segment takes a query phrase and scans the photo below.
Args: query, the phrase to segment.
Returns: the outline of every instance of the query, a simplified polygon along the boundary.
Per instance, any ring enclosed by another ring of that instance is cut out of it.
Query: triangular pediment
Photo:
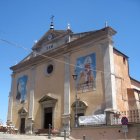
[[[32,49],[35,50],[36,50],[42,47],[43,44],[48,44],[56,42],[58,40],[62,40],[60,39],[65,37],[63,36],[66,36],[71,32],[67,30],[50,30],[46,32],[34,45]]]
[[[23,107],[17,112],[20,114],[26,114],[27,112],[27,110]]]
[[[47,101],[53,101],[51,100],[56,101],[57,101],[57,98],[52,97],[48,95],[44,95],[39,101],[39,103]]]

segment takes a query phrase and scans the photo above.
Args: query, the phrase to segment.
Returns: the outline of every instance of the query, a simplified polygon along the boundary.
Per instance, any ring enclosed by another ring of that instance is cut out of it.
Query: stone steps
[[[48,139],[48,136],[41,136],[27,135],[21,135],[17,134],[17,135],[10,134],[6,134],[0,133],[0,140],[64,140],[64,137],[59,137],[51,136],[51,139]],[[66,140],[74,140],[76,139],[70,138],[66,138]]]

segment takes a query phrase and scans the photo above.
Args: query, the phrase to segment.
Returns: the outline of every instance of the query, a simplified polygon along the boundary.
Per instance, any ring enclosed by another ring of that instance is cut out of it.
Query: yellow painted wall
[[[62,127],[62,116],[64,113],[64,74],[65,72],[64,55],[57,57],[56,60],[44,61],[39,64],[34,66],[35,70],[35,74],[34,103],[34,114],[33,112],[34,120],[34,128],[36,129],[43,128],[42,106],[39,102],[40,99],[45,95],[49,94],[57,98],[58,99],[55,106],[54,110],[53,119],[54,120],[53,124],[55,128],[61,129]],[[69,52],[70,56],[70,106],[74,103],[76,90],[75,89],[75,82],[73,79],[72,74],[74,74],[74,65],[76,64],[76,60],[80,57],[89,55],[90,54],[95,53],[96,57],[96,88],[95,90],[83,93],[78,93],[78,99],[87,103],[88,105],[87,109],[86,110],[85,115],[91,115],[99,113],[97,112],[104,113],[105,105],[105,100],[104,73],[103,52],[104,52],[102,47],[99,43],[93,44],[83,44],[79,46],[76,46],[77,50]],[[117,108],[121,111],[123,111],[129,108],[129,106],[127,100],[127,88],[131,87],[131,85],[128,70],[128,63],[126,58],[125,63],[124,62],[123,56],[118,53],[114,50],[114,62],[115,66],[116,84],[116,92]],[[18,114],[18,112],[24,104],[17,103],[16,99],[17,87],[17,79],[23,75],[27,75],[28,77],[27,88],[27,100],[24,106],[27,110],[29,113],[29,104],[31,85],[31,70],[30,68],[27,70],[25,70],[15,74],[14,84],[13,91],[14,95],[13,96],[13,123],[15,124],[16,128],[20,128],[20,118]],[[48,77],[45,72],[46,69],[48,64],[52,64],[54,65],[54,69],[52,73]],[[74,124],[74,112],[72,108],[71,106],[71,120],[72,120],[71,125],[72,127]],[[28,114],[27,116],[26,120],[28,118]]]
[[[26,98],[27,98],[26,102],[23,104],[19,103],[21,102],[16,100],[17,90],[17,82],[18,78],[19,78],[24,75],[28,75],[26,76],[30,75],[30,71],[28,70],[23,71],[25,72],[19,72],[21,73],[14,74],[14,78],[13,89],[12,94],[13,92],[13,103],[12,116],[13,124],[14,124],[16,128],[20,128],[20,115],[19,117],[18,111],[24,106],[27,110],[28,112],[29,105],[28,101],[29,97],[30,85],[30,79],[28,76],[27,87],[27,94]]]
[[[97,68],[96,77],[96,89],[92,91],[82,93],[78,93],[77,96],[79,97],[76,97],[82,101],[86,102],[88,105],[87,109],[86,110],[85,115],[93,115],[95,112],[95,114],[100,111],[102,110],[102,114],[103,112],[104,114],[103,109],[105,109],[105,105],[104,88],[104,80],[103,73],[100,71],[103,71],[103,63],[102,48],[98,45],[91,45],[93,44],[86,46],[85,44],[83,48],[82,46],[79,50],[72,53],[71,56],[70,60],[71,64],[76,64],[77,57],[78,58],[84,56],[86,56],[90,54],[95,53],[96,57],[96,70]],[[72,105],[74,103],[75,99],[75,81],[73,79],[72,74],[74,74],[74,67],[71,66],[70,72],[71,74],[70,80],[71,82],[71,107]],[[72,126],[74,125],[74,110],[71,108]]]
[[[118,110],[121,111],[128,110],[129,108],[128,101],[127,92],[127,88],[130,88],[131,86],[129,75],[128,64],[128,60],[126,58],[115,51],[114,52],[114,57],[115,67],[116,83],[116,90],[117,106]]]
[[[41,121],[42,121],[41,110],[41,105],[38,101],[45,95],[49,93],[55,96],[58,100],[56,103],[55,109],[54,120],[55,120],[54,124],[55,128],[59,128],[61,123],[61,116],[63,112],[63,103],[64,83],[64,65],[63,63],[59,63],[55,61],[52,61],[53,66],[54,64],[54,71],[48,77],[45,72],[45,71],[47,67],[47,64],[51,62],[46,62],[42,64],[37,67],[36,68],[35,88],[35,109],[34,113],[35,125],[36,128],[41,128],[43,127]],[[63,56],[62,58],[57,58],[62,61],[63,61]]]

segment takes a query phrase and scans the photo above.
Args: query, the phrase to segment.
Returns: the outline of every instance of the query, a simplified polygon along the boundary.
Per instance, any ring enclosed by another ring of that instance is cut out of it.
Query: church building
[[[48,129],[50,125],[61,132],[65,130],[70,133],[72,127],[80,127],[80,125],[95,123],[87,119],[91,116],[100,116],[102,119],[108,121],[104,123],[109,123],[111,113],[116,113],[136,109],[140,109],[139,103],[140,99],[140,82],[129,76],[129,69],[128,56],[121,52],[114,46],[113,37],[116,33],[114,29],[108,26],[106,26],[102,29],[79,33],[73,33],[69,25],[66,30],[55,30],[52,19],[50,28],[33,46],[30,54],[17,64],[11,67],[12,73],[11,89],[9,95],[9,104],[8,109],[7,124],[13,125],[18,129],[20,133],[32,134],[35,130],[42,129]]]

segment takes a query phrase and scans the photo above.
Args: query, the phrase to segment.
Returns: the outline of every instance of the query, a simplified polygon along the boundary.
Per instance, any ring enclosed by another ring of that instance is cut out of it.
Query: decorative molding
[[[27,116],[28,112],[26,108],[24,107],[23,107],[18,111],[18,115],[19,114],[21,118],[25,118]]]

